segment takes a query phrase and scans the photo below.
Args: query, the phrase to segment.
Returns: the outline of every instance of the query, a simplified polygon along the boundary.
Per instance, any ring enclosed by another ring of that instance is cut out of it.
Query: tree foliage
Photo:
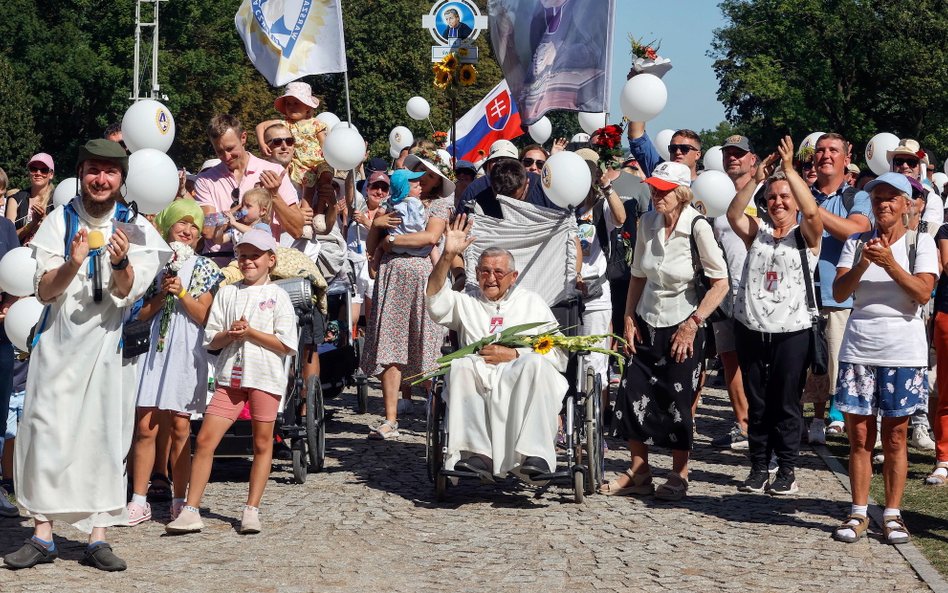
[[[878,132],[886,131],[920,140],[924,146],[944,156],[948,151],[948,126],[941,115],[948,112],[948,86],[943,83],[948,72],[948,4],[942,0],[918,0],[909,4],[892,0],[723,0],[720,5],[728,25],[716,31],[710,54],[719,80],[718,98],[724,103],[728,121],[744,130],[758,146],[773,147],[780,136],[789,133],[798,141],[811,131],[838,131],[861,146]]]

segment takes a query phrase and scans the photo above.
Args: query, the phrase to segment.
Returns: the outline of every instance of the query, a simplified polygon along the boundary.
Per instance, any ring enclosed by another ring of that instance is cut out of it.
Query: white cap
[[[495,158],[506,157],[515,159],[519,159],[519,152],[514,144],[508,140],[500,139],[491,144],[486,160],[490,160]]]

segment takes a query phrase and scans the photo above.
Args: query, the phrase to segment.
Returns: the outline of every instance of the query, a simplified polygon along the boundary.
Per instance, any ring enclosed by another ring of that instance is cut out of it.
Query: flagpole
[[[348,74],[347,70],[342,73],[344,73],[344,79],[345,91],[346,105],[347,121],[351,127],[352,125],[351,107],[350,100],[350,95]]]

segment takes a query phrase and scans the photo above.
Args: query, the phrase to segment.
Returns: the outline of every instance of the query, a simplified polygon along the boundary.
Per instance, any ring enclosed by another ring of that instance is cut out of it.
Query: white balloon
[[[948,182],[948,174],[941,172],[937,172],[933,174],[932,181],[933,185],[935,185],[940,193],[944,190],[945,183]]]
[[[670,161],[671,159],[668,147],[676,130],[668,129],[663,129],[654,137],[653,144],[658,152],[665,161]]]
[[[126,198],[128,202],[135,202],[140,213],[149,215],[158,213],[171,203],[177,194],[179,185],[178,170],[173,160],[167,155],[159,150],[148,148],[143,148],[133,153],[129,158],[129,170],[126,182],[128,192]]]
[[[331,127],[330,131],[335,131],[333,130],[347,128],[358,132],[358,129],[354,125],[347,121],[340,121],[340,122]]]
[[[25,352],[29,351],[29,336],[34,327],[40,320],[44,307],[36,298],[31,296],[17,301],[9,308],[4,324],[6,334],[15,347],[21,351]]]
[[[56,187],[53,194],[53,202],[55,206],[61,206],[70,202],[79,192],[78,179],[74,177],[70,177],[61,181]]]
[[[549,139],[552,133],[552,122],[545,116],[528,127],[529,134],[534,141],[535,142],[542,145],[544,143]]]
[[[695,196],[693,204],[697,209],[709,217],[715,217],[724,215],[736,193],[736,189],[731,179],[723,172],[716,170],[706,170],[700,174],[692,184],[691,188]]]
[[[581,127],[585,133],[590,134],[601,128],[605,127],[606,123],[606,113],[594,113],[578,112],[578,120]]]
[[[571,138],[570,143],[587,143],[590,139],[590,135],[586,133],[577,133]]]
[[[706,151],[703,157],[704,170],[713,170],[721,172],[725,172],[723,151],[721,146],[713,146]]]
[[[340,122],[340,118],[333,113],[327,111],[321,113],[316,116],[316,119],[324,123],[329,130],[332,130],[333,127]]]
[[[390,155],[392,159],[397,159],[399,156],[401,151],[391,146],[390,147]]]
[[[34,293],[34,278],[37,267],[36,261],[33,257],[32,249],[24,246],[9,250],[0,261],[0,289],[4,292],[20,298]]]
[[[448,167],[452,167],[453,158],[450,152],[444,149],[437,149],[436,153],[440,157],[441,161],[444,165]]]
[[[407,113],[412,119],[420,121],[428,118],[430,114],[430,106],[426,99],[420,96],[410,98],[406,106]]]
[[[585,160],[574,152],[568,151],[561,151],[548,158],[541,172],[541,179],[543,190],[552,202],[563,208],[575,207],[584,201],[591,187],[592,180],[590,170]]]
[[[943,171],[947,174],[948,174],[948,159],[946,159],[946,160],[943,167]]]
[[[632,121],[649,121],[661,113],[667,102],[667,89],[661,78],[652,74],[645,73],[636,75],[627,81],[620,94],[620,104],[623,115]]]
[[[350,170],[354,169],[363,162],[366,151],[365,143],[361,135],[356,130],[342,127],[334,130],[327,137],[323,147],[324,157],[329,164],[336,169],[345,170]]]
[[[145,99],[135,102],[125,113],[122,120],[122,134],[123,140],[129,151],[134,152],[141,149],[150,148],[165,153],[171,146],[175,137],[176,129],[174,119],[170,111],[161,103],[152,99]]]
[[[865,151],[865,159],[870,169],[877,175],[881,175],[892,170],[887,157],[887,151],[893,150],[899,145],[900,139],[892,133],[883,132],[875,135],[867,144]]]
[[[414,138],[412,132],[407,127],[401,126],[397,126],[392,129],[389,136],[390,146],[394,149],[400,150],[405,147],[411,146],[414,142]]]
[[[813,132],[806,137],[800,145],[798,149],[798,152],[806,149],[815,150],[817,141],[825,133],[819,131],[817,132]]]

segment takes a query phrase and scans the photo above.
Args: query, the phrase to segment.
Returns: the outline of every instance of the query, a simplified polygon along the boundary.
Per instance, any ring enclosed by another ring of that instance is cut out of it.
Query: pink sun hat
[[[283,106],[284,101],[287,97],[291,97],[295,98],[304,104],[315,109],[319,106],[319,100],[313,96],[311,86],[307,83],[298,81],[294,81],[287,84],[283,95],[277,98],[274,103],[275,109],[281,113],[284,113]]]

